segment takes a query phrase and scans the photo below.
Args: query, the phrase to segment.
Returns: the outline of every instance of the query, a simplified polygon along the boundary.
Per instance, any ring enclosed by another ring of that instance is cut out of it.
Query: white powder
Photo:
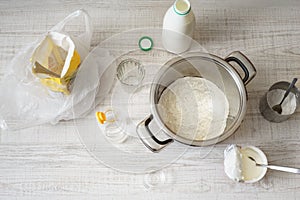
[[[295,94],[294,95],[291,91],[288,96],[286,98],[281,105],[282,109],[282,115],[288,115],[294,113],[294,110],[295,112],[297,106],[296,102],[297,100]],[[274,89],[276,90],[272,90],[267,93],[267,100],[270,106],[271,107],[272,107],[280,103],[283,98],[286,91],[281,89]]]
[[[224,170],[228,177],[232,179],[232,180],[239,181],[243,180],[242,171],[242,155],[240,152],[240,148],[236,145],[230,145],[225,149],[224,154]]]
[[[226,121],[229,111],[229,107],[227,99],[223,92],[213,83],[203,78],[195,77],[186,77],[175,80],[163,93],[159,101],[159,112],[166,126],[175,133],[185,138],[192,140],[204,140],[216,137],[222,134],[226,126]]]

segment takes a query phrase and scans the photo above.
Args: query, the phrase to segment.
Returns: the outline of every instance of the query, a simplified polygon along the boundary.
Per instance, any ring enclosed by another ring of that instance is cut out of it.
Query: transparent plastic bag
[[[74,42],[77,50],[80,55],[82,61],[76,76],[72,90],[70,95],[65,95],[62,93],[54,92],[42,85],[37,77],[33,75],[31,70],[32,66],[30,59],[35,48],[40,43],[47,33],[35,42],[29,45],[18,53],[7,67],[9,69],[7,74],[1,79],[0,86],[0,125],[1,129],[6,129],[11,130],[29,127],[49,122],[55,124],[61,120],[68,120],[77,117],[81,117],[90,110],[95,100],[100,81],[101,74],[103,71],[99,65],[90,66],[88,62],[83,61],[89,53],[93,29],[90,17],[85,10],[78,10],[69,15],[64,20],[60,22],[49,31],[56,31],[70,36]],[[78,35],[73,35],[65,30],[66,25],[71,23],[81,17],[84,17],[84,32]],[[73,116],[73,108],[78,110],[77,116]],[[105,60],[102,61],[104,66],[106,64]],[[105,50],[103,50],[104,58],[105,59]]]

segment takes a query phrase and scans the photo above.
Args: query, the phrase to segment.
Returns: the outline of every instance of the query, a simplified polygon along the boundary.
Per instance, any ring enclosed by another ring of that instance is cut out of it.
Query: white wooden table
[[[300,115],[299,111],[288,121],[278,124],[270,123],[261,116],[258,109],[259,100],[270,85],[279,80],[289,80],[300,75],[300,4],[297,0],[281,1],[249,1],[245,4],[238,0],[227,1],[191,0],[197,23],[195,39],[211,53],[224,57],[234,50],[239,50],[246,54],[256,66],[258,73],[253,82],[247,86],[249,96],[247,113],[243,123],[234,135],[214,147],[204,159],[199,156],[199,152],[194,149],[188,151],[180,159],[164,170],[172,174],[172,181],[147,190],[143,184],[145,175],[122,173],[100,164],[89,154],[79,140],[73,121],[62,122],[55,126],[45,125],[12,132],[0,131],[0,199],[190,199],[300,199],[300,175],[269,171],[263,180],[254,184],[241,184],[233,182],[227,178],[223,171],[223,149],[230,143],[255,145],[261,148],[266,154],[270,163],[274,164],[300,167]],[[164,14],[173,1],[155,1],[139,0],[123,1],[119,0],[107,1],[100,0],[78,1],[20,1],[0,1],[0,78],[7,71],[6,66],[21,47],[36,39],[40,35],[48,30],[72,11],[82,8],[86,9],[93,19],[95,28],[92,43],[93,47],[113,35],[129,29],[148,27],[161,27]],[[204,152],[209,150],[202,148]]]

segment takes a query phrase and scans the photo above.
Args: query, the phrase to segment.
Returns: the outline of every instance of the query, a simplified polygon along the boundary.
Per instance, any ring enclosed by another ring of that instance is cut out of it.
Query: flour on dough
[[[229,108],[227,99],[223,92],[213,83],[203,78],[195,77],[185,77],[176,80],[165,90],[160,98],[158,106],[161,117],[166,126],[175,133],[180,136],[191,140],[205,140],[222,134],[226,126],[226,121]],[[213,105],[217,103],[223,105]]]

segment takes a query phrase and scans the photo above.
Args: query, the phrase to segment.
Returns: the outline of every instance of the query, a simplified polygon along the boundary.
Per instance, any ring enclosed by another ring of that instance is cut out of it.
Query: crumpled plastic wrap
[[[91,110],[95,102],[95,99],[100,99],[97,95],[99,89],[100,79],[106,68],[111,63],[113,59],[105,49],[98,49],[97,58],[100,62],[93,61],[93,54],[89,55],[91,59],[84,61],[89,53],[92,34],[93,30],[91,20],[86,11],[82,10],[78,10],[69,15],[50,30],[55,32],[62,33],[69,36],[74,41],[75,47],[79,54],[82,62],[78,69],[70,96],[60,92],[54,92],[40,82],[40,78],[36,77],[32,71],[32,64],[30,60],[36,48],[48,33],[46,33],[39,39],[18,52],[8,66],[9,72],[1,79],[0,86],[0,125],[1,129],[5,129],[12,130],[34,126],[46,123],[56,124],[61,120],[68,120],[82,117]],[[68,33],[64,30],[66,24],[72,23],[72,21],[76,20],[80,17],[84,17],[85,24],[85,30],[82,34],[75,36]],[[104,96],[109,90],[104,90],[101,94]],[[72,113],[76,108],[76,116]]]

